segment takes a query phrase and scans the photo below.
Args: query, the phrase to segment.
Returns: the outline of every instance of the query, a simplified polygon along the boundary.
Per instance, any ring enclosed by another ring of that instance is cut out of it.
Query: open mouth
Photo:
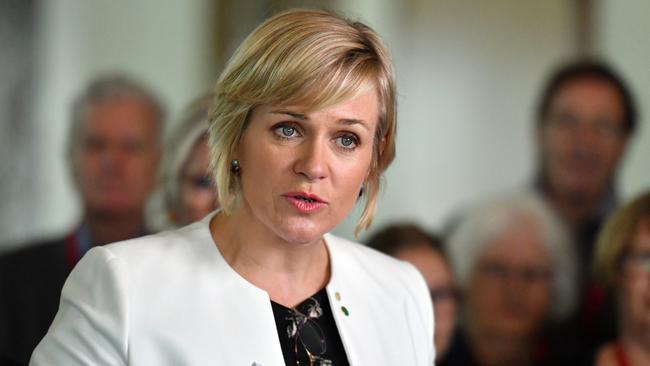
[[[309,203],[319,202],[321,201],[316,200],[316,199],[299,195],[295,196],[293,196],[297,199],[302,200]]]
[[[317,195],[305,192],[291,192],[283,195],[289,202],[295,208],[300,212],[305,213],[312,213],[322,209],[328,205],[328,203],[319,197]]]
[[[287,197],[304,202],[309,203],[328,203],[320,197],[318,195],[303,191],[296,191],[292,192],[288,192],[283,195]]]

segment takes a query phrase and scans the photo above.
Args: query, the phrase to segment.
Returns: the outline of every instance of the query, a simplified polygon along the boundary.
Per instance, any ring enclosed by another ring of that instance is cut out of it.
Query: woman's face
[[[624,327],[633,327],[639,330],[644,330],[647,335],[650,330],[650,218],[644,225],[639,227],[636,232],[628,249],[628,253],[624,258],[622,264],[622,270],[619,280],[619,298]]]
[[[483,335],[524,338],[529,339],[534,336],[549,312],[552,281],[552,269],[550,257],[541,240],[541,233],[531,220],[525,220],[507,229],[488,243],[478,260],[472,276],[468,296],[468,307],[472,328]]]
[[[239,160],[242,201],[239,210],[252,230],[260,228],[288,242],[299,243],[308,243],[316,241],[342,221],[356,202],[362,185],[368,176],[372,160],[374,137],[378,119],[378,98],[374,88],[368,88],[349,100],[322,110],[307,113],[299,106],[262,105],[254,109],[234,157]]]
[[[180,189],[180,203],[177,214],[177,224],[184,225],[199,220],[218,207],[218,203],[215,188],[210,177],[208,169],[209,165],[209,148],[207,144],[206,138],[200,138],[194,145],[182,169]]]
[[[455,327],[457,316],[457,301],[454,284],[451,271],[447,263],[441,254],[424,243],[423,244],[398,251],[395,256],[412,264],[420,271],[426,282],[432,297],[435,323],[434,340],[437,357],[443,356],[447,349]]]

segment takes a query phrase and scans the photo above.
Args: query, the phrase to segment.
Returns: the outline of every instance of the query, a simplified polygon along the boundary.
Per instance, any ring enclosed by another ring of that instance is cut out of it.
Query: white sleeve
[[[92,365],[128,365],[128,314],[127,309],[128,295],[125,278],[124,264],[107,249],[98,246],[90,250],[77,265],[68,278],[63,288],[58,312],[46,335],[36,348],[30,361],[30,366],[61,365],[69,366]]]

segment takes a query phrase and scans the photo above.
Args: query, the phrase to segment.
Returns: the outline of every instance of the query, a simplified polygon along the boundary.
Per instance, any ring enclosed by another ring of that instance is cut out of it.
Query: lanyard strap
[[[66,261],[69,269],[71,270],[76,264],[79,261],[80,257],[78,242],[76,232],[74,232],[68,236],[65,240],[65,247]]]
[[[616,358],[619,366],[630,366],[630,363],[628,359],[623,346],[621,342],[616,343]]]

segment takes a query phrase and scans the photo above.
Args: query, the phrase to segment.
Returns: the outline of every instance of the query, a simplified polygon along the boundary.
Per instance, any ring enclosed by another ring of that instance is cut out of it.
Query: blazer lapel
[[[258,288],[246,280],[230,267],[221,254],[216,251],[214,271],[214,278],[218,278],[221,283],[216,286],[214,311],[220,313],[220,320],[224,324],[216,330],[218,339],[223,341],[227,347],[219,348],[223,355],[220,359],[224,360],[228,365],[257,366],[284,366],[284,361],[269,297],[266,292]]]
[[[356,267],[355,261],[345,251],[344,244],[338,242],[337,238],[327,235],[326,240],[330,254],[331,272],[331,278],[327,288],[329,300],[339,333],[347,354],[348,360],[352,366],[379,365],[386,363],[381,359],[381,350],[377,348],[381,343],[381,332],[377,331],[377,315],[371,299],[364,295],[367,291],[363,284],[366,283],[359,277],[360,273]]]

